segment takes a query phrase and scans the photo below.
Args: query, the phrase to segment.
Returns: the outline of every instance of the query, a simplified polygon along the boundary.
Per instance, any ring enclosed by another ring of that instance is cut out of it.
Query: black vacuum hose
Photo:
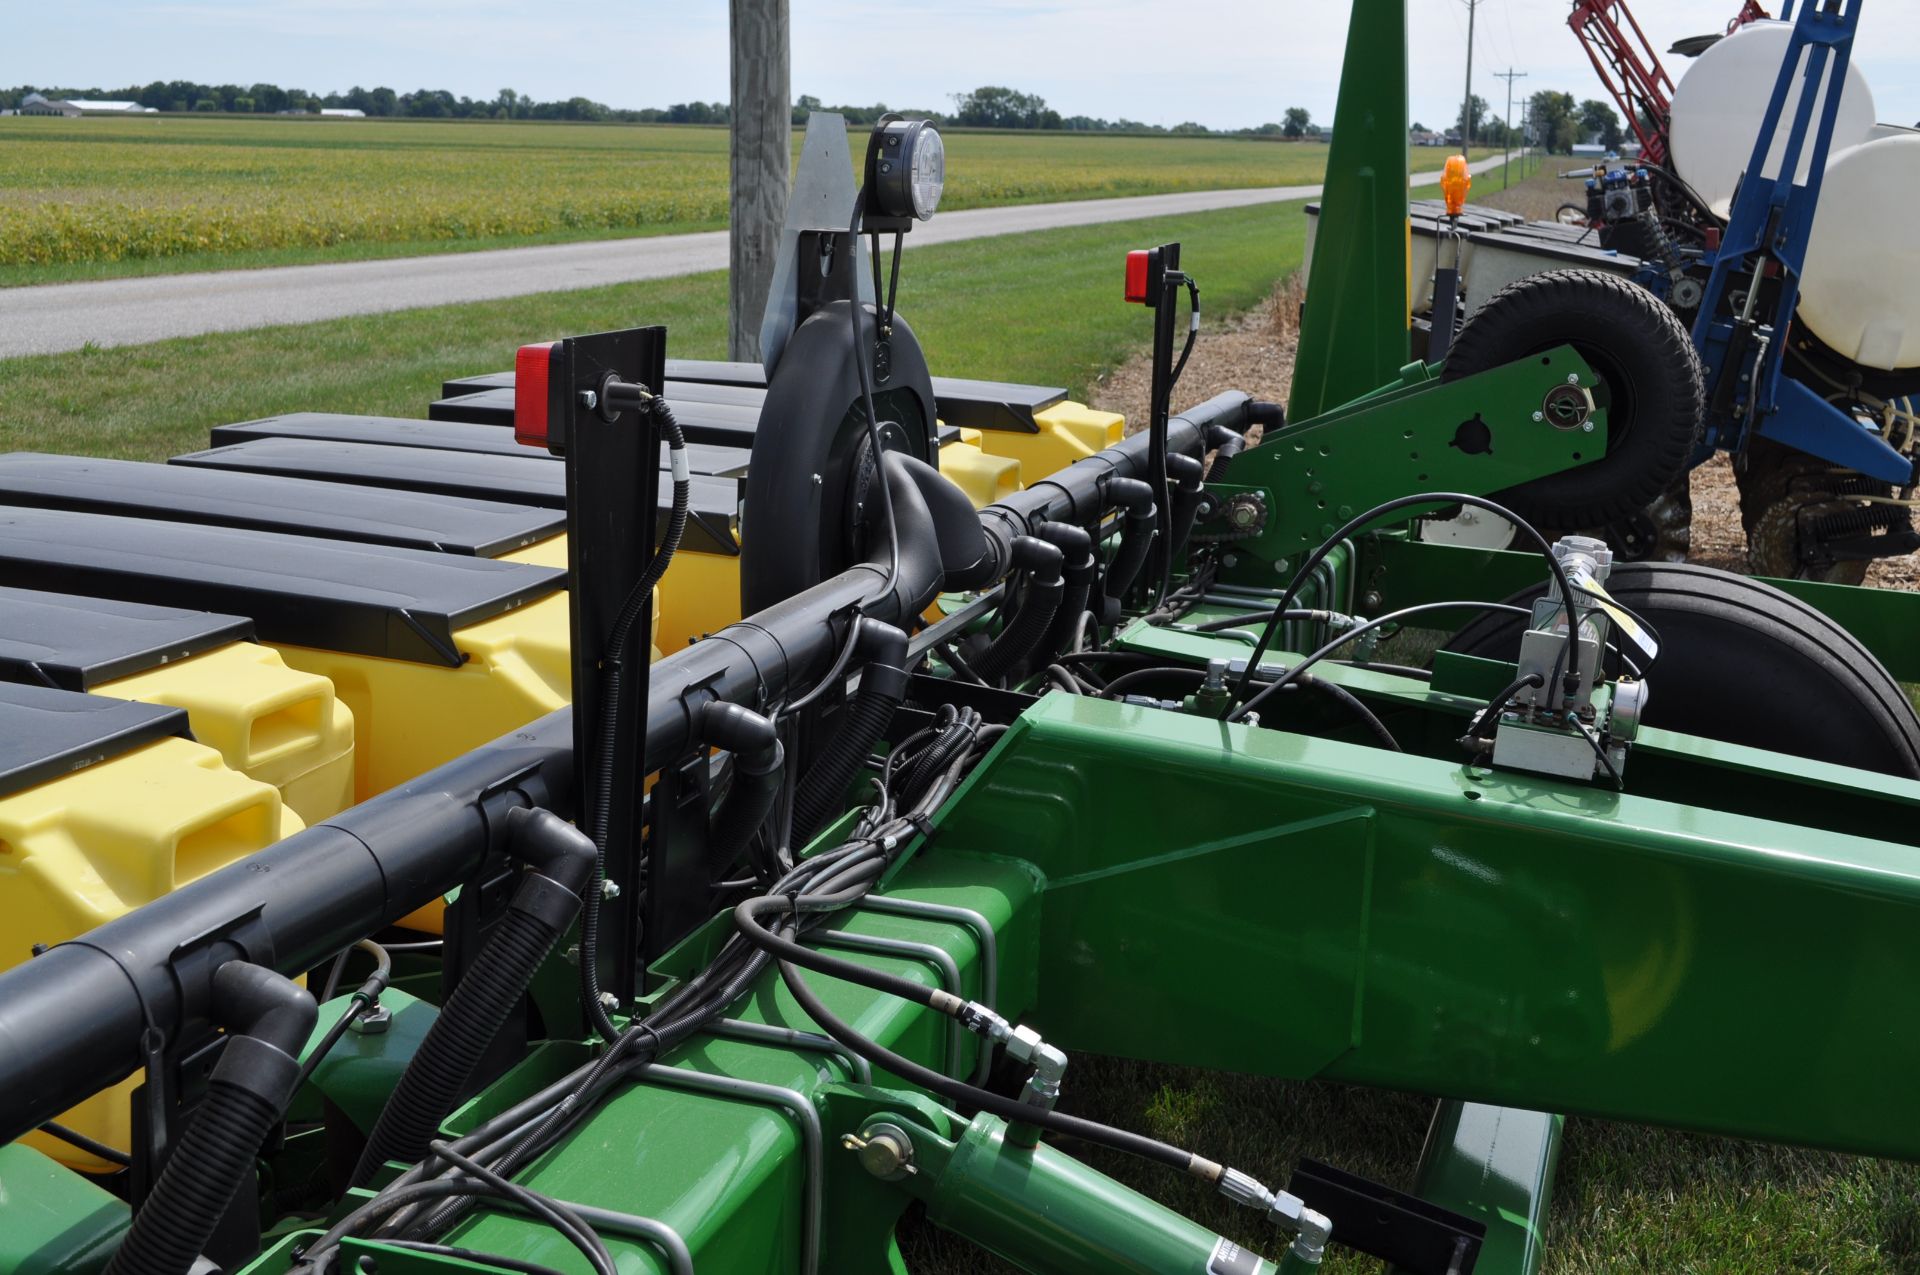
[[[1021,536],[1012,541],[1012,565],[1026,573],[1026,594],[1002,630],[972,662],[973,669],[984,679],[993,684],[1033,652],[1039,645],[1060,610],[1064,591],[1063,573],[1064,555],[1059,547],[1037,537]]]
[[[299,1081],[299,1054],[313,1030],[318,1011],[310,994],[279,974],[245,962],[229,961],[214,974],[214,1002],[234,1029],[209,1079],[206,1097],[175,1148],[151,1195],[135,1215],[129,1232],[107,1268],[108,1275],[187,1275],[199,1258]]]
[[[801,780],[794,802],[793,825],[795,847],[805,845],[843,808],[848,785],[889,724],[906,694],[908,638],[900,628],[863,618],[859,640],[869,659],[862,671],[859,689],[842,714],[844,721]]]
[[[1175,452],[1168,457],[1168,474],[1175,484],[1172,497],[1171,536],[1172,551],[1176,556],[1185,548],[1195,522],[1204,494],[1205,467],[1200,459]]]
[[[386,1161],[418,1162],[446,1117],[461,1099],[475,1067],[530,984],[540,964],[573,921],[596,865],[593,842],[550,811],[516,808],[507,818],[516,854],[534,865],[524,872],[509,907],[447,1001],[385,1104],[353,1173],[351,1186],[365,1186]]]
[[[1158,515],[1151,485],[1137,479],[1110,477],[1103,486],[1108,501],[1127,511],[1120,546],[1107,572],[1104,591],[1107,598],[1117,600],[1123,598],[1131,588],[1147,558],[1157,527]]]
[[[714,822],[709,839],[709,861],[717,881],[740,859],[767,821],[781,792],[784,751],[775,725],[765,717],[732,702],[709,702],[701,711],[700,738],[704,744],[729,750],[733,759],[731,792]]]
[[[1083,528],[1069,523],[1042,521],[1034,528],[1033,535],[1059,548],[1065,557],[1064,575],[1065,591],[1051,623],[1029,661],[1030,667],[1038,668],[1062,652],[1070,641],[1081,616],[1088,608],[1098,569],[1092,536]]]

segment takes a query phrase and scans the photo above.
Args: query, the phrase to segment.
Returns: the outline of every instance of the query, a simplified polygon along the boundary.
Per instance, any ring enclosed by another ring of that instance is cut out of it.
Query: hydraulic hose
[[[1015,537],[1012,546],[1012,566],[1026,572],[1025,596],[1003,629],[973,661],[974,670],[989,683],[997,683],[1001,676],[1032,653],[1046,634],[1061,607],[1064,591],[1064,554],[1059,547],[1035,536]]]
[[[870,619],[861,619],[861,643],[869,653],[856,694],[843,712],[844,722],[803,777],[794,800],[794,844],[805,845],[844,807],[846,790],[855,773],[888,726],[906,693],[908,638],[901,629]]]
[[[134,1216],[129,1232],[107,1268],[108,1275],[186,1275],[196,1263],[296,1087],[300,1070],[298,1056],[316,1022],[317,1010],[311,995],[283,976],[244,961],[228,961],[213,975],[215,1007],[233,1030],[210,1077],[206,1097],[168,1161],[153,1192]]]
[[[716,881],[741,858],[766,822],[780,794],[785,753],[776,727],[769,719],[742,706],[722,701],[707,703],[701,710],[699,728],[702,743],[730,750],[733,760],[733,788],[713,825],[709,841],[709,859]]]
[[[350,1181],[363,1187],[386,1161],[416,1162],[425,1155],[443,1120],[463,1096],[475,1066],[524,994],[540,964],[580,910],[581,895],[595,872],[595,847],[589,839],[550,811],[518,808],[508,814],[507,826],[517,855],[530,862],[503,917],[447,1001],[380,1114]]]
[[[1052,621],[1029,661],[1034,668],[1051,661],[1068,646],[1081,616],[1087,609],[1098,570],[1092,536],[1082,527],[1065,522],[1042,521],[1033,529],[1033,535],[1060,549],[1065,559],[1063,574],[1065,589]]]
[[[1158,525],[1158,515],[1152,487],[1145,481],[1112,475],[1104,484],[1104,493],[1109,502],[1127,511],[1120,546],[1107,572],[1104,592],[1108,599],[1122,599],[1131,588],[1147,558]]]

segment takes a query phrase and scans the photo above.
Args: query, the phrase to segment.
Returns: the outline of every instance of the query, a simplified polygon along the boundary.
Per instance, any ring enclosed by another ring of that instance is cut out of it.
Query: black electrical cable
[[[430,1153],[489,1186],[547,1221],[576,1245],[594,1268],[597,1275],[619,1275],[610,1254],[596,1233],[577,1215],[549,1198],[505,1178],[455,1151],[445,1141],[435,1141],[429,1144]]]
[[[554,1146],[610,1092],[648,1062],[696,1034],[750,991],[770,963],[769,956],[738,933],[731,934],[703,970],[669,992],[646,1018],[632,1022],[596,1059],[488,1120],[447,1147],[504,1178]],[[811,926],[863,897],[901,850],[923,829],[922,820],[943,803],[966,772],[1006,729],[991,725],[979,730],[971,750],[959,754],[910,812],[870,828],[864,820],[848,843],[816,854],[792,868],[766,892],[784,908],[799,907],[801,915],[786,912],[786,925]],[[309,1270],[348,1234],[364,1233],[369,1222],[378,1222],[379,1238],[432,1236],[451,1224],[478,1198],[496,1195],[486,1184],[463,1177],[447,1180],[454,1170],[429,1168],[436,1163],[431,1156],[405,1171],[364,1208],[340,1222],[311,1247],[301,1269]]]
[[[1460,493],[1421,493],[1385,502],[1361,513],[1326,538],[1300,566],[1281,597],[1265,627],[1235,691],[1235,697],[1244,701],[1247,689],[1277,634],[1284,614],[1315,568],[1347,537],[1379,517],[1401,510],[1431,504],[1468,504],[1503,517],[1533,541],[1566,598],[1572,593],[1565,570],[1552,551],[1552,546],[1532,524],[1506,508],[1483,497]],[[1571,664],[1578,665],[1578,625],[1570,625],[1567,641]],[[1249,710],[1244,702],[1227,714],[1227,721],[1238,721]]]
[[[132,1162],[130,1154],[100,1142],[67,1126],[54,1121],[47,1121],[39,1126],[39,1131],[89,1154],[123,1168],[130,1167]]]
[[[323,1002],[331,1000],[341,970],[354,946],[373,955],[376,962],[375,972],[352,994],[352,1000],[324,1036],[307,1054],[295,1085],[295,1090],[308,1081],[316,1068],[349,1029],[375,1005],[380,994],[389,984],[393,965],[386,947],[364,938],[342,952],[335,960]]]
[[[1313,690],[1329,699],[1361,723],[1381,746],[1393,752],[1405,751],[1381,719],[1360,699],[1338,683],[1306,674],[1295,684]]]
[[[880,596],[891,594],[897,584],[900,566],[900,543],[890,488],[883,463],[883,441],[872,386],[870,358],[865,342],[861,317],[863,307],[857,288],[849,303],[849,318],[853,342],[853,350],[871,454],[889,537],[889,566]],[[863,185],[856,198],[848,234],[856,239],[863,231],[867,192]],[[878,241],[877,234],[873,243],[877,255]],[[878,289],[877,272],[872,284]]]
[[[1013,1123],[1032,1125],[1059,1135],[1133,1155],[1209,1181],[1217,1181],[1219,1165],[1162,1141],[1078,1117],[1047,1110],[950,1078],[893,1051],[861,1034],[831,1012],[812,990],[794,964],[782,961],[778,963],[783,980],[798,1004],[829,1036],[878,1067],[965,1108],[983,1110]]]
[[[613,772],[615,747],[624,706],[625,670],[633,630],[678,549],[688,521],[691,487],[685,435],[663,397],[648,398],[644,410],[653,412],[667,436],[674,469],[672,507],[666,532],[650,561],[620,607],[604,648],[598,736],[597,773],[591,778],[589,832],[597,850],[594,871],[584,897],[581,919],[580,986],[583,1013],[602,1040],[612,1042],[617,1031],[602,1000],[599,979],[599,911],[609,845],[612,789],[618,777]]]
[[[1171,665],[1157,665],[1152,667],[1131,670],[1115,678],[1102,690],[1101,694],[1108,697],[1118,696],[1131,687],[1158,678],[1172,677],[1184,681],[1203,681],[1206,675],[1203,669]]]
[[[1530,672],[1517,678],[1490,699],[1485,707],[1470,726],[1464,741],[1468,742],[1489,737],[1500,714],[1521,690],[1530,687],[1538,687],[1544,684],[1545,679],[1537,672]]]
[[[1510,604],[1467,601],[1463,600],[1420,604],[1375,617],[1342,633],[1286,670],[1264,688],[1245,701],[1229,716],[1227,720],[1240,720],[1257,708],[1259,704],[1291,684],[1309,668],[1327,657],[1340,647],[1374,629],[1388,624],[1399,623],[1413,616],[1445,610],[1469,609],[1526,613],[1524,609]]]

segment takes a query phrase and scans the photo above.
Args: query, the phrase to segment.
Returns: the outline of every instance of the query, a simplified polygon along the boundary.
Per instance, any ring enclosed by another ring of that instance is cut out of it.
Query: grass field
[[[7,194],[8,215],[0,220],[0,284],[337,259],[718,228],[727,216],[727,132],[718,128],[477,122],[160,117],[121,120],[0,117],[0,190]],[[947,209],[1318,181],[1328,147],[1237,139],[957,132],[949,137]],[[1413,151],[1417,168],[1438,168],[1445,156],[1432,149]]]
[[[35,449],[153,460],[204,446],[212,425],[298,409],[421,417],[444,377],[505,368],[518,344],[573,333],[659,322],[669,326],[669,354],[678,357],[725,357],[725,274],[715,274],[162,342],[144,346],[0,360],[0,451]],[[1125,250],[1184,235],[1187,265],[1202,283],[1209,312],[1224,313],[1254,305],[1301,259],[1305,220],[1296,204],[1233,210],[1172,219],[1094,226],[922,248],[905,258],[900,306],[940,374],[1066,385],[1082,395],[1090,379],[1122,359],[1149,335],[1145,312],[1119,300]],[[99,395],[100,377],[111,374],[113,395]]]

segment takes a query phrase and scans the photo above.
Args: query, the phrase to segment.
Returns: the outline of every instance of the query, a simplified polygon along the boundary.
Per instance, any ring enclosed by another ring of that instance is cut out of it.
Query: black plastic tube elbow
[[[224,963],[213,975],[213,1005],[230,1036],[210,1076],[204,1100],[107,1269],[110,1275],[186,1275],[199,1258],[299,1082],[299,1054],[311,1035],[318,1013],[312,996],[290,980],[263,967],[237,960]]]
[[[766,823],[780,795],[785,754],[776,725],[769,719],[738,704],[714,700],[702,706],[696,728],[700,743],[728,750],[732,756],[732,788],[710,831],[708,855],[714,878],[719,880],[740,858]]]
[[[1144,481],[1112,475],[1104,483],[1104,495],[1108,502],[1126,512],[1120,547],[1108,569],[1105,584],[1105,595],[1111,599],[1121,599],[1131,588],[1147,558],[1157,526],[1158,514],[1153,488]]]
[[[882,736],[907,692],[908,637],[901,629],[864,617],[859,623],[856,652],[865,658],[858,690],[842,713],[843,723],[802,778],[794,801],[793,828],[796,845],[805,845],[844,808],[847,788],[858,768]]]
[[[475,1067],[525,993],[540,965],[580,911],[581,895],[592,879],[597,851],[592,840],[548,810],[517,808],[507,815],[507,827],[514,855],[528,863],[505,913],[443,1007],[378,1118],[352,1176],[353,1186],[363,1186],[388,1160],[412,1164],[424,1156],[441,1123],[465,1095]]]
[[[1207,475],[1208,480],[1214,482],[1224,481],[1234,459],[1245,450],[1247,443],[1244,433],[1222,423],[1214,423],[1206,430],[1204,448],[1215,453],[1212,465]],[[1284,411],[1279,404],[1256,402],[1248,404],[1249,423],[1260,423],[1266,428],[1279,428],[1285,424]]]
[[[1171,515],[1171,550],[1176,556],[1184,549],[1192,530],[1204,492],[1205,466],[1199,458],[1176,453],[1167,458],[1168,475],[1174,482]]]
[[[1065,557],[1063,576],[1065,585],[1060,604],[1049,627],[1029,659],[1029,667],[1037,667],[1044,661],[1050,661],[1066,647],[1082,614],[1087,610],[1098,571],[1093,538],[1085,528],[1068,523],[1044,521],[1034,528],[1033,535],[1059,548]]]
[[[1027,580],[1023,598],[1001,631],[973,661],[973,667],[980,676],[992,683],[1035,651],[1060,610],[1064,592],[1064,553],[1058,546],[1035,536],[1020,536],[1012,542],[1012,561],[1016,570],[1023,571]]]

